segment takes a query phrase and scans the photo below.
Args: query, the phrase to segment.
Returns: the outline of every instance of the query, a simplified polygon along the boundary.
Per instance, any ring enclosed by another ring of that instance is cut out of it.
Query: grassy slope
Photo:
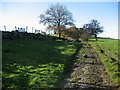
[[[72,60],[72,58],[71,58],[78,46],[77,42],[76,44],[75,44],[68,42],[67,42],[60,40],[46,40],[42,41],[38,40],[8,40],[4,40],[3,43],[3,75],[2,73],[3,79],[3,88],[12,88],[27,87],[34,88],[32,87],[42,88],[53,87],[57,87],[57,82],[58,82],[61,77],[62,79],[63,74],[71,64]]]
[[[117,85],[119,85],[119,81],[118,83],[119,80],[119,77],[117,76],[119,72],[120,73],[118,70],[118,66],[117,62],[119,62],[118,57],[118,40],[113,39],[109,39],[105,38],[107,39],[103,38],[100,38],[96,43],[95,39],[91,39],[89,43],[91,44],[98,53],[100,57],[101,58],[104,65],[105,65],[106,69],[108,72],[112,81]],[[106,55],[104,55],[104,54],[100,52],[100,49],[102,49]],[[110,59],[113,58],[117,61],[114,62]]]

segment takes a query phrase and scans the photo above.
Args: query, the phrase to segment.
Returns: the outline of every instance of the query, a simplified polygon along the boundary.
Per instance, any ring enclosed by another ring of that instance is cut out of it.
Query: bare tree
[[[55,5],[52,5],[47,9],[45,13],[40,15],[40,23],[44,23],[44,25],[48,24],[48,29],[49,29],[53,30],[59,34],[59,37],[61,37],[61,32],[63,31],[60,29],[64,26],[65,27],[68,25],[75,25],[73,24],[74,20],[72,16],[72,13],[68,11],[66,7],[62,5],[58,4]]]
[[[98,21],[93,19],[93,20],[90,21],[90,23],[84,25],[83,28],[87,30],[90,35],[94,35],[94,36],[97,42],[97,36],[98,34],[103,32],[103,28],[104,27],[100,26],[100,22],[98,22]]]

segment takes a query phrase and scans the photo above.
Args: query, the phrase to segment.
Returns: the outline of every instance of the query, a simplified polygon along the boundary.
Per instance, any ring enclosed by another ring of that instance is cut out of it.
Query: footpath
[[[64,83],[63,87],[65,88],[69,88],[80,89],[80,88],[87,89],[89,88],[91,90],[95,89],[99,90],[97,89],[105,90],[103,89],[112,90],[117,90],[113,85],[112,81],[111,81],[109,76],[105,69],[105,68],[96,52],[91,46],[91,45],[86,42],[85,42],[80,50],[76,56],[76,59],[72,67],[71,73],[64,78],[64,82],[62,83]]]

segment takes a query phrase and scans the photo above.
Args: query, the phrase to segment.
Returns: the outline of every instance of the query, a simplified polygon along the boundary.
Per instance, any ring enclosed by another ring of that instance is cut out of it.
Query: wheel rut
[[[91,45],[87,43],[82,43],[84,44],[83,46],[76,57],[77,57],[75,62],[74,63],[70,74],[65,77],[64,86],[64,88],[73,88],[77,89],[81,88],[85,89],[86,88],[93,88],[98,89],[96,88],[111,90],[116,90],[116,87],[113,87],[113,84],[109,77],[108,73],[106,71],[104,66],[98,56],[96,52],[91,46]]]

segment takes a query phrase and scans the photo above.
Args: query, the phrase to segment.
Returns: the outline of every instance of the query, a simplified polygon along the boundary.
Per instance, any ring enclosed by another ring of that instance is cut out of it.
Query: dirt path
[[[82,48],[79,52],[79,53],[76,57],[77,60],[75,62],[72,68],[72,70],[70,74],[66,76],[64,83],[64,88],[85,88],[83,89],[88,88],[100,88],[109,90],[113,90],[116,88],[112,87],[113,85],[109,78],[109,77],[104,67],[104,65],[103,65],[98,57],[97,53],[94,51],[90,44],[84,43],[83,47]]]

